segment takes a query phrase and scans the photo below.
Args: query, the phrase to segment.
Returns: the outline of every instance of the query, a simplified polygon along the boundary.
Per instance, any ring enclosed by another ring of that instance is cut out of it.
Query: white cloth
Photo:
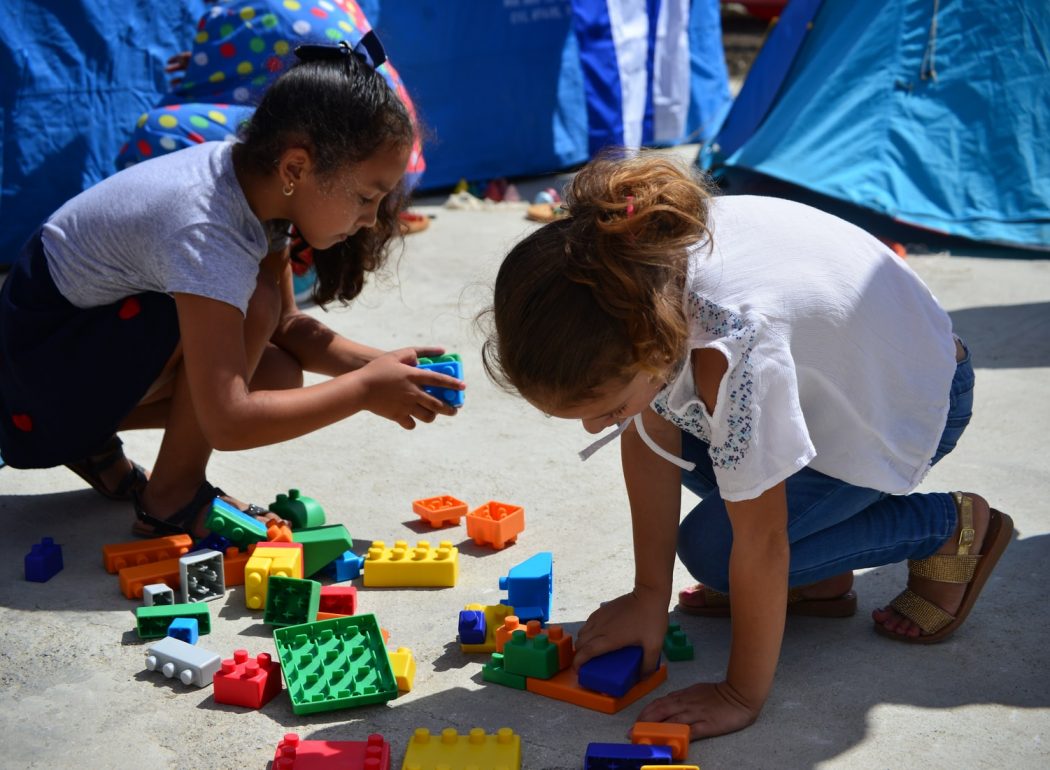
[[[950,318],[914,272],[879,241],[853,225],[812,208],[786,200],[749,196],[726,196],[711,201],[709,222],[714,245],[698,244],[692,249],[684,299],[690,326],[688,349],[716,348],[728,359],[728,369],[718,388],[714,414],[709,414],[697,394],[688,354],[673,379],[651,403],[656,412],[711,445],[709,452],[721,496],[730,501],[752,499],[807,465],[841,481],[890,493],[910,492],[924,477],[945,425],[950,387],[956,364]]]

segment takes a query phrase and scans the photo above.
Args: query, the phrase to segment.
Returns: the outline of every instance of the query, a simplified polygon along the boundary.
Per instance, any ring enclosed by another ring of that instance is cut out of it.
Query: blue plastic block
[[[229,539],[215,533],[209,533],[208,535],[196,541],[187,553],[190,553],[201,550],[213,550],[225,554],[227,549],[235,544]]]
[[[643,649],[639,646],[628,646],[593,658],[581,665],[578,672],[579,686],[616,697],[621,697],[640,680]]]
[[[63,562],[61,546],[54,543],[53,539],[45,536],[40,543],[31,546],[31,550],[25,557],[24,561],[25,579],[32,582],[46,582],[63,569]]]
[[[365,560],[365,556],[358,556],[348,549],[322,569],[323,575],[333,578],[335,582],[344,582],[358,578],[361,574]]]
[[[601,743],[590,743],[585,754],[584,770],[639,770],[646,765],[672,765],[672,749],[668,746]]]
[[[459,622],[458,627],[460,644],[483,644],[486,639],[487,628],[484,612],[475,610],[464,610],[459,612]]]
[[[499,578],[499,588],[508,592],[508,598],[499,603],[515,607],[515,615],[524,623],[530,620],[548,621],[550,617],[553,590],[552,565],[552,552],[541,552],[531,557],[523,563],[511,568],[509,575]]]
[[[431,362],[427,359],[421,359],[418,368],[445,374],[460,380],[464,379],[462,362],[458,360],[442,360]],[[465,392],[460,390],[432,387],[424,387],[425,392],[437,398],[454,407],[461,407],[465,402]]]
[[[197,618],[174,618],[168,627],[166,635],[183,641],[189,644],[196,644],[199,637],[199,626]]]

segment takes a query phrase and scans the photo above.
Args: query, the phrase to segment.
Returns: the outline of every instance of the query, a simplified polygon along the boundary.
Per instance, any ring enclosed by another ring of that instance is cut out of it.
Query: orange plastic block
[[[227,548],[224,555],[223,564],[225,584],[227,587],[244,585],[245,579],[245,569],[250,556],[249,552],[244,552],[234,546]]]
[[[489,605],[485,606],[473,603],[466,605],[465,609],[483,611],[486,619],[486,639],[484,643],[478,644],[460,644],[461,653],[491,653],[497,651],[497,635],[508,618],[513,616],[514,608],[507,605]]]
[[[680,760],[687,758],[690,738],[690,726],[685,724],[668,722],[655,723],[651,722],[636,722],[632,728],[630,735],[633,744],[667,746],[671,748],[673,759]]]
[[[179,534],[143,540],[104,545],[102,549],[104,566],[107,572],[115,574],[127,567],[137,566],[180,557],[189,551],[193,544],[189,534]]]
[[[293,542],[293,536],[291,528],[287,525],[283,525],[274,520],[267,521],[267,542],[278,542],[289,543]]]
[[[164,583],[174,590],[180,586],[180,579],[179,558],[174,558],[121,569],[118,574],[121,592],[129,599],[138,599],[142,597],[144,586],[156,583]]]
[[[449,495],[422,499],[413,501],[412,506],[413,512],[429,523],[432,527],[436,528],[447,525],[458,525],[462,517],[467,514],[467,504]]]
[[[525,529],[525,516],[523,507],[494,501],[489,501],[479,508],[468,514],[466,518],[467,535],[478,545],[488,544],[498,550],[516,541],[517,536]]]
[[[658,670],[641,681],[622,696],[618,698],[588,690],[579,686],[576,674],[571,668],[561,671],[553,677],[545,680],[532,678],[526,679],[526,689],[531,692],[608,714],[614,714],[648,694],[667,679],[667,666],[663,663]]]
[[[521,624],[519,618],[513,615],[508,615],[504,620],[502,625],[496,630],[495,637],[495,651],[501,653],[504,651],[504,647],[515,631],[521,629]],[[526,626],[527,635],[528,637],[528,630]]]
[[[571,635],[565,633],[562,627],[558,625],[550,625],[546,629],[549,641],[558,648],[559,666],[559,670],[564,670],[572,664],[574,657],[574,647]],[[527,626],[531,627],[533,623],[540,623],[537,621],[530,621]]]

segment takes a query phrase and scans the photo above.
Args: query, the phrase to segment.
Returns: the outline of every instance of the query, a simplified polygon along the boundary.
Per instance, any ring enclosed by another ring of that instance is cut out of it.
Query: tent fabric
[[[759,57],[725,123],[725,146],[721,131],[714,144],[727,149],[711,161],[731,181],[735,170],[761,173],[929,230],[986,242],[1050,250],[1050,66],[1050,6],[1043,0],[888,0],[882,3],[823,0],[812,17],[812,26],[793,58]],[[764,88],[764,79],[777,77],[777,69],[788,70],[778,91],[749,137],[736,137],[737,109],[753,108],[752,90]],[[778,44],[779,25],[766,45]]]

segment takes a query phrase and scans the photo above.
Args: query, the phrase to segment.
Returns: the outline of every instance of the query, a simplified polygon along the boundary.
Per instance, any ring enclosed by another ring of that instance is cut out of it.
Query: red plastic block
[[[329,585],[321,587],[320,596],[319,614],[321,612],[337,615],[354,615],[357,607],[357,588],[353,586]]]
[[[358,770],[390,770],[390,746],[380,734],[369,735],[367,741],[335,741],[301,740],[297,734],[289,733],[279,742],[270,770]]]
[[[174,589],[180,587],[180,579],[179,558],[174,558],[161,561],[123,568],[118,573],[120,589],[128,599],[141,599],[144,586],[156,583],[163,583]]]
[[[545,680],[528,678],[526,682],[526,689],[531,692],[608,714],[613,714],[645,696],[667,679],[667,666],[663,663],[658,670],[641,681],[624,695],[618,698],[588,690],[579,686],[575,672],[570,668],[560,672],[553,677]]]
[[[429,523],[432,527],[436,528],[447,525],[458,525],[462,517],[467,514],[467,504],[449,495],[417,500],[413,501],[412,506],[413,512]]]
[[[690,739],[690,726],[686,724],[667,722],[656,723],[650,722],[636,722],[632,728],[630,735],[632,744],[666,746],[671,748],[673,759],[680,760],[687,758]]]
[[[253,659],[249,659],[247,650],[239,649],[234,651],[234,658],[221,661],[221,670],[215,673],[213,680],[215,702],[258,709],[282,691],[280,664],[267,653],[260,653]]]
[[[479,508],[468,514],[466,518],[467,535],[478,545],[488,544],[498,550],[515,542],[517,537],[525,528],[525,516],[523,507],[494,501],[489,501]]]
[[[179,534],[144,540],[103,545],[103,564],[107,572],[115,574],[127,567],[139,566],[180,557],[189,551],[193,544],[192,540],[188,534]]]

